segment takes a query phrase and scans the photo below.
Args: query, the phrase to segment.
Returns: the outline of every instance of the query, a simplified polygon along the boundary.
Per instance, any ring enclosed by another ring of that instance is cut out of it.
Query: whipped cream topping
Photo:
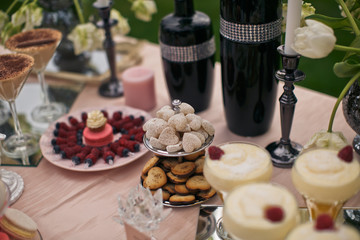
[[[86,123],[87,127],[93,129],[99,128],[105,125],[107,121],[107,120],[101,111],[97,110],[96,110],[88,113],[88,117]]]
[[[354,228],[348,226],[342,225],[336,225],[335,229],[333,230],[316,230],[312,222],[307,222],[307,223],[300,225],[293,230],[291,232],[286,239],[287,240],[359,240],[360,236]]]

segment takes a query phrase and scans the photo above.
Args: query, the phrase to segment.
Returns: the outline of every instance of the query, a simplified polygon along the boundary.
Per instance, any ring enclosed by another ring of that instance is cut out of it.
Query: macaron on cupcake
[[[27,215],[23,212],[19,210],[12,208],[7,208],[3,216],[0,220],[0,228],[9,235],[16,239],[23,240],[29,240],[34,239],[37,233],[37,225],[32,219],[32,218]]]
[[[107,123],[107,119],[101,111],[97,110],[88,113],[87,119],[86,122],[86,126],[83,132],[84,141],[87,145],[95,147],[99,147],[104,146],[112,142],[113,140],[113,129],[110,124]]]

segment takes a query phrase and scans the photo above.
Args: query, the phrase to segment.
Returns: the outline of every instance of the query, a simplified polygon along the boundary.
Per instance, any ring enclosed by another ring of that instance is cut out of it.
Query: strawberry
[[[349,145],[341,149],[338,153],[338,157],[342,160],[349,163],[352,162],[353,158],[353,150],[351,146]]]
[[[219,160],[224,153],[224,152],[221,148],[214,146],[210,146],[208,150],[208,151],[210,158],[210,159],[215,160]]]
[[[282,208],[277,206],[270,206],[265,209],[265,217],[269,220],[273,222],[278,222],[282,221],[284,217],[284,213]]]
[[[327,214],[322,214],[318,216],[316,221],[315,228],[317,230],[331,230],[335,229],[334,227],[334,223],[332,218]]]

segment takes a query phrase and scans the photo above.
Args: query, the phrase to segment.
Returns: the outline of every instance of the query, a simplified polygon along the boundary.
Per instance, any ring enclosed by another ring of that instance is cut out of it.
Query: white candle
[[[287,15],[286,25],[285,42],[285,54],[290,55],[297,55],[297,53],[290,47],[293,45],[295,36],[295,31],[300,25],[301,16],[302,4],[302,0],[288,0]]]

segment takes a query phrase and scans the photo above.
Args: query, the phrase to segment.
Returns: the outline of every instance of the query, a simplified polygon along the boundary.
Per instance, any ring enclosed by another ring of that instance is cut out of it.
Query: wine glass
[[[244,142],[230,142],[219,145],[214,148],[219,148],[225,153],[218,159],[212,159],[210,152],[212,147],[209,148],[205,158],[204,170],[204,176],[209,183],[217,192],[223,202],[226,198],[228,193],[240,185],[257,182],[268,182],[272,175],[273,166],[272,166],[270,154],[263,148],[255,144]],[[223,239],[227,239],[227,233],[224,231],[222,219],[217,221],[217,232]]]
[[[7,121],[9,117],[8,111],[4,106],[2,101],[0,101],[0,125],[4,124],[6,121],[7,123]]]
[[[7,40],[5,44],[7,48],[13,51],[30,55],[36,60],[33,68],[37,75],[41,88],[43,103],[35,108],[32,112],[31,115],[35,122],[50,123],[56,120],[66,112],[66,108],[63,104],[55,102],[50,102],[48,94],[48,91],[44,76],[44,71],[49,61],[53,55],[62,37],[62,33],[58,30],[47,28],[42,28],[38,29],[35,29],[19,33],[14,35]]]
[[[358,192],[360,188],[360,166],[359,161],[355,155],[351,162],[342,161],[338,156],[338,151],[334,149],[322,148],[310,148],[310,149],[303,151],[295,161],[295,163],[292,169],[292,180],[295,187],[300,194],[304,197],[310,216],[311,220],[316,220],[319,215],[324,214],[328,214],[335,220],[345,202]]]
[[[34,58],[25,54],[14,54],[8,54],[0,55],[0,99],[4,100],[8,102],[13,119],[14,122],[15,134],[7,138],[3,143],[3,150],[6,155],[13,158],[24,158],[33,154],[38,151],[39,148],[38,141],[35,135],[30,133],[23,133],[21,129],[16,109],[15,101],[25,82],[34,64]]]

